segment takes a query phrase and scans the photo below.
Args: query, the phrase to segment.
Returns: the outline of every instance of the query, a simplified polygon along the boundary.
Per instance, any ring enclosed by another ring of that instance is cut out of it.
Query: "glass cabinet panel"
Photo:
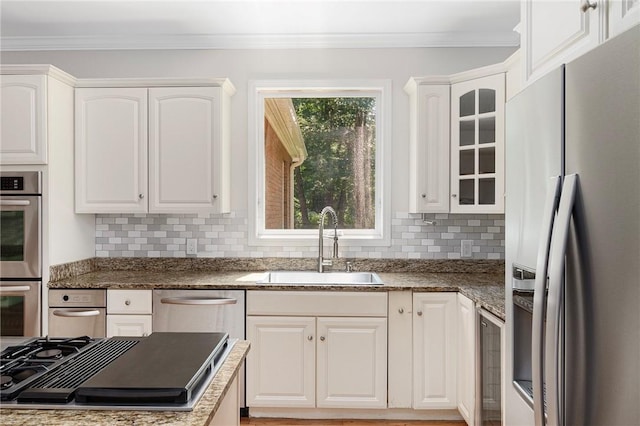
[[[475,91],[470,91],[460,97],[460,101],[459,116],[462,117],[473,115],[475,114]]]
[[[479,127],[478,142],[481,144],[491,143],[495,143],[496,138],[495,117],[487,117],[479,119]]]
[[[479,112],[480,114],[492,112],[496,112],[496,91],[492,89],[479,89]]]
[[[499,73],[476,79],[453,84],[451,88],[452,109],[451,124],[451,213],[504,213],[504,125],[505,85],[504,74]]]

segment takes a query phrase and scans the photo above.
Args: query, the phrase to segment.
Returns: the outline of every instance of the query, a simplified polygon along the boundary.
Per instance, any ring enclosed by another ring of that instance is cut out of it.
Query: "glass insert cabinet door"
[[[505,80],[504,73],[453,84],[451,92],[451,213],[504,213],[504,124]]]

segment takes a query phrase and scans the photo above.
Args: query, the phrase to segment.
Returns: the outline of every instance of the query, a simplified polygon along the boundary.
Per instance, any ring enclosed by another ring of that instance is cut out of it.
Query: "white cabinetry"
[[[247,316],[247,336],[252,346],[247,361],[247,398],[249,407],[315,407],[315,362],[316,356],[315,333],[315,318],[309,317]]]
[[[385,408],[387,403],[387,293],[333,292],[289,292],[249,291],[247,295],[247,336],[253,346],[247,358],[247,405],[252,407]]]
[[[46,142],[47,134],[46,120],[47,106],[47,75],[4,75],[2,79],[0,96],[2,113],[0,117],[1,144],[0,146],[1,164],[47,164],[47,146]]]
[[[525,77],[527,81],[533,81],[547,72],[575,58],[596,46],[603,41],[606,35],[606,0],[574,0],[552,1],[524,0],[522,4],[521,14],[523,25],[522,39],[521,44],[525,53]],[[592,8],[584,7],[588,3],[596,5]]]
[[[504,128],[505,82],[504,72],[493,75],[453,84],[451,90],[451,213],[504,213]]]
[[[609,9],[608,11],[609,37],[615,36],[640,23],[640,0],[608,0]]]
[[[49,149],[61,151],[66,155],[66,146],[72,141],[67,134],[67,126],[72,123],[72,118],[66,113],[73,108],[73,97],[69,98],[68,93],[72,93],[76,78],[50,65],[0,65],[0,134],[0,165],[45,165],[51,160]],[[58,159],[64,155],[58,153]]]
[[[449,176],[450,106],[450,85],[434,83],[428,79],[412,78],[405,87],[405,91],[409,94],[410,102],[410,146],[409,150],[410,192],[410,211],[414,213],[432,213],[449,212]]]
[[[195,87],[162,87],[129,87],[134,83],[119,82],[127,87],[113,87],[115,81],[84,81],[76,91],[76,211],[80,213],[221,213],[230,211],[229,172],[229,100],[235,88],[226,80]],[[102,84],[110,87],[86,87]]]
[[[476,317],[474,304],[471,300],[459,293],[458,292],[457,327],[457,394],[458,410],[465,420],[468,425],[474,425],[475,402],[476,358],[475,360],[476,347],[475,343],[476,337]]]
[[[82,88],[75,91],[75,116],[76,212],[81,213],[143,213],[147,211],[147,202],[145,197],[147,193],[147,88]]]
[[[505,64],[500,64],[450,76],[412,77],[404,87],[410,98],[410,213],[504,213],[504,120],[505,88]]]
[[[107,291],[107,337],[118,336],[146,336],[152,333],[152,290],[110,290]]]
[[[413,297],[413,354],[414,360],[413,407],[427,409],[446,409],[457,408],[456,393],[456,319],[457,293],[415,293]]]

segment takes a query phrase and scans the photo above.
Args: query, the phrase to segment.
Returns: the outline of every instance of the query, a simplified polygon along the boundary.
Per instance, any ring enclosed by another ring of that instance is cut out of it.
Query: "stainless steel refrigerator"
[[[506,104],[506,318],[507,346],[505,408],[505,425],[640,425],[640,26],[636,26],[533,83]]]

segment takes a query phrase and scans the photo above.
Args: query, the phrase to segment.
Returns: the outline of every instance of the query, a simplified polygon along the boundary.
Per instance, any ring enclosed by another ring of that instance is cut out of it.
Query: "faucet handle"
[[[348,261],[346,263],[346,272],[352,272],[353,270],[353,266],[352,262]]]

